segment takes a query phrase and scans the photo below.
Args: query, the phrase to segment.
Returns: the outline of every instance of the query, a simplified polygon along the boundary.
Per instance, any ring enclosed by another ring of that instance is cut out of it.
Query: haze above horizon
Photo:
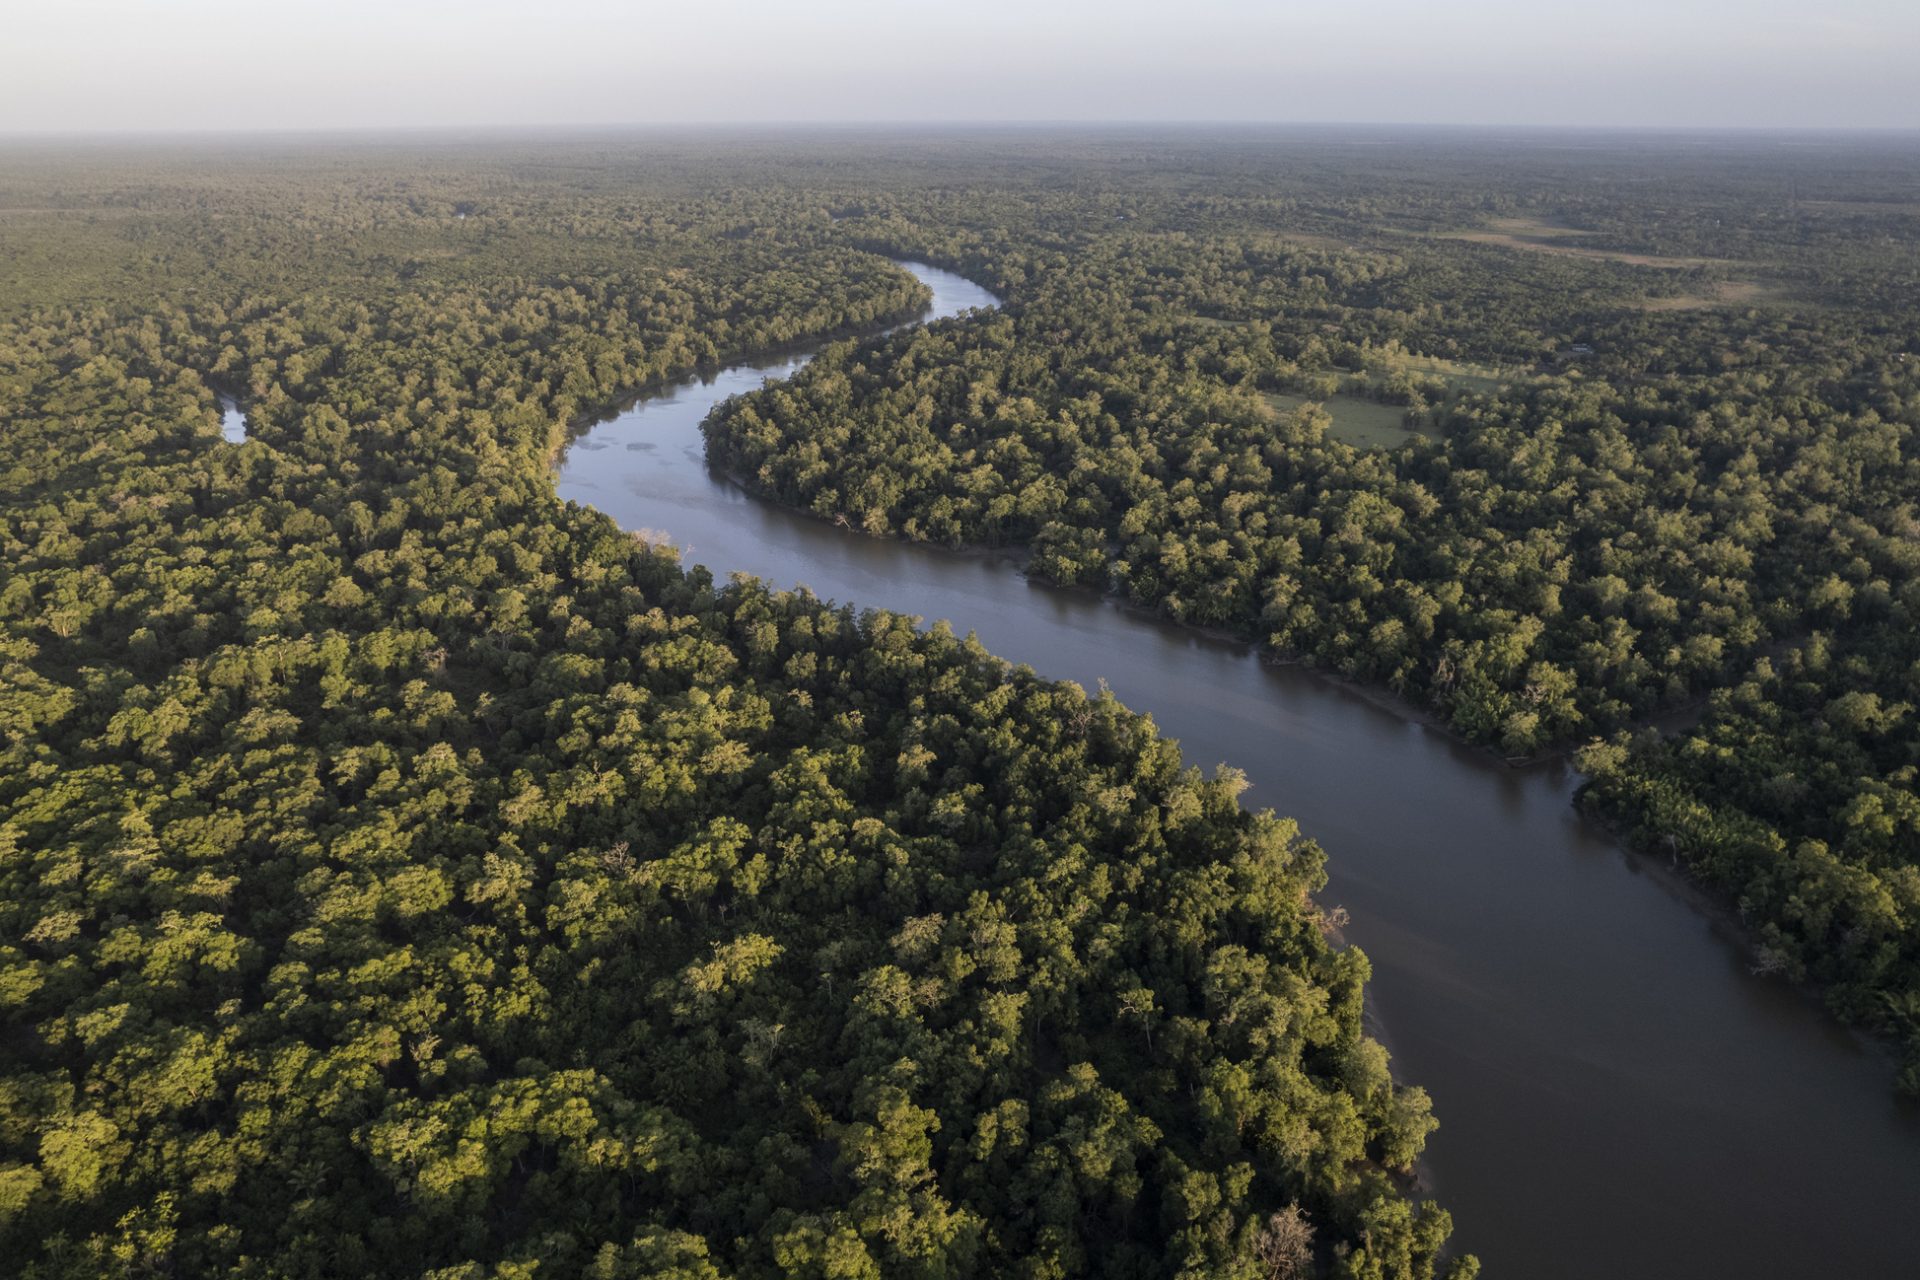
[[[803,7],[764,0],[720,0],[697,7],[562,0],[533,13],[500,0],[246,4],[236,0],[70,0],[13,14],[0,56],[0,131],[153,131],[807,123],[1350,123],[1715,128],[1920,128],[1920,7],[1894,0],[1837,0],[1816,13],[1784,0],[1752,0],[1734,20],[1719,3],[1641,0],[1553,9],[1506,0],[1461,0],[1448,6],[1389,0],[1307,4],[1192,0],[1178,12],[1136,0],[1070,0],[1045,6],[990,0],[945,9],[875,0],[819,0]]]

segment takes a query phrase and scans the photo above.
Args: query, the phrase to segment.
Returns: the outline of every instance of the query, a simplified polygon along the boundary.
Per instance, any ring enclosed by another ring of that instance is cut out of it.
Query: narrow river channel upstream
[[[671,541],[721,579],[738,570],[829,598],[949,621],[1005,658],[1092,688],[1101,680],[1181,743],[1189,763],[1238,765],[1253,783],[1245,801],[1292,816],[1328,851],[1332,881],[1323,898],[1352,912],[1346,936],[1374,962],[1373,1001],[1400,1078],[1428,1087],[1442,1123],[1427,1152],[1432,1194],[1455,1213],[1457,1245],[1480,1255],[1490,1277],[1660,1280],[1920,1277],[1920,1117],[1892,1097],[1890,1063],[1828,1020],[1804,994],[1749,976],[1739,944],[1671,880],[1578,816],[1568,802],[1579,778],[1563,763],[1513,770],[1328,679],[1263,662],[1244,645],[1207,638],[1091,595],[1028,583],[1012,561],[860,536],[750,496],[705,465],[700,421],[722,399],[796,372],[805,354],[682,381],[583,433],[559,460],[559,493]],[[947,271],[906,263],[935,292],[929,322],[997,304],[987,291]]]

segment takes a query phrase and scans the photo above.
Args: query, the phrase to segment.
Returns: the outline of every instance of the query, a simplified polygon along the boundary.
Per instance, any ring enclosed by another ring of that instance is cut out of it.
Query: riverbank
[[[1524,756],[1508,755],[1461,732],[1438,711],[1379,684],[1361,680],[1319,664],[1306,655],[1276,652],[1245,630],[1194,624],[1169,617],[1162,609],[1109,588],[1054,581],[1034,571],[1032,546],[1017,542],[998,545],[931,543],[892,531],[876,535],[852,523],[844,514],[828,515],[786,505],[741,470],[708,464],[709,470],[752,501],[776,503],[794,517],[865,539],[904,544],[920,553],[984,561],[1006,568],[1036,589],[1095,601],[1131,616],[1180,629],[1235,648],[1267,666],[1297,670],[1410,725],[1416,725],[1511,771],[1573,766],[1575,752],[1592,737],[1562,739]],[[1703,917],[1730,952],[1748,963],[1759,937],[1739,912],[1735,892],[1696,880],[1688,867],[1661,862],[1658,852],[1627,838],[1613,823],[1601,824],[1627,859],[1642,866],[1667,891]],[[1711,694],[1701,693],[1641,717],[1623,727],[1630,733],[1652,728],[1664,733],[1683,732],[1703,715]],[[1834,1016],[1818,988],[1804,982],[1780,984],[1791,988],[1837,1026],[1871,1041],[1897,1065],[1898,1054],[1892,1042]],[[1594,806],[1582,802],[1588,780],[1575,769],[1576,781],[1566,799],[1570,809],[1587,821],[1597,818]],[[1766,647],[1773,654],[1790,641],[1780,640]]]
[[[1003,560],[1029,584],[1051,591],[1080,595],[1109,604],[1128,613],[1181,628],[1201,637],[1244,646],[1264,664],[1301,670],[1342,689],[1413,724],[1417,724],[1509,768],[1524,769],[1571,759],[1585,744],[1604,733],[1641,731],[1653,727],[1664,733],[1683,731],[1702,716],[1711,696],[1710,690],[1651,712],[1627,724],[1549,743],[1534,752],[1519,756],[1503,753],[1491,744],[1466,735],[1435,710],[1382,685],[1343,674],[1302,653],[1277,651],[1246,631],[1187,622],[1112,588],[1061,582],[1032,572],[1032,544],[1017,541],[998,545],[937,543],[892,531],[876,534],[854,524],[842,513],[831,516],[786,503],[737,469],[715,465],[712,470],[754,500],[776,504],[800,518],[816,521],[857,537],[894,542],[939,554]]]
[[[785,505],[740,470],[707,464],[709,471],[750,501],[774,504],[794,518],[846,536],[912,548],[916,554],[987,563],[1010,572],[1035,590],[1084,599],[1160,626],[1169,626],[1231,648],[1268,667],[1293,670],[1411,725],[1440,736],[1460,748],[1516,773],[1571,766],[1579,747],[1593,738],[1560,740],[1525,756],[1508,755],[1461,732],[1439,713],[1392,690],[1322,666],[1305,655],[1279,653],[1242,630],[1193,624],[1169,617],[1163,610],[1113,589],[1055,581],[1034,572],[1032,547],[1027,543],[948,545],[912,538],[895,531],[874,535],[844,517]],[[1658,853],[1628,838],[1613,823],[1600,823],[1592,805],[1580,802],[1587,779],[1575,769],[1576,782],[1567,795],[1568,810],[1602,827],[1616,842],[1624,859],[1646,872],[1666,892],[1707,921],[1720,942],[1746,966],[1758,941],[1752,926],[1739,914],[1735,893],[1696,880],[1687,867],[1661,862]],[[1654,728],[1664,733],[1682,732],[1704,713],[1710,694],[1702,693],[1642,717],[1624,728],[1631,732]],[[1777,984],[1793,991],[1836,1027],[1873,1044],[1896,1070],[1899,1057],[1894,1043],[1833,1015],[1818,988],[1803,982]],[[1787,642],[1783,640],[1768,647],[1771,653]]]
[[[554,470],[568,447],[595,427],[612,420],[636,406],[690,380],[705,380],[731,368],[770,366],[810,354],[833,342],[877,336],[922,320],[933,307],[933,292],[927,289],[925,299],[911,306],[888,312],[872,320],[838,326],[815,335],[765,347],[744,349],[732,354],[698,362],[642,383],[558,426],[545,457],[548,470]]]
[[[1698,912],[1732,950],[1736,950],[1754,978],[1777,985],[1820,1011],[1835,1028],[1856,1040],[1862,1051],[1880,1058],[1898,1104],[1915,1117],[1920,1117],[1920,1094],[1904,1091],[1898,1082],[1906,1062],[1904,1046],[1891,1029],[1882,1031],[1853,1021],[1834,1009],[1829,999],[1833,986],[1807,976],[1795,977],[1751,963],[1759,946],[1759,937],[1739,906],[1740,886],[1719,883],[1696,874],[1692,864],[1671,847],[1665,851],[1636,837],[1620,818],[1591,798],[1591,777],[1576,790],[1571,801],[1581,817],[1607,833],[1640,870],[1660,882],[1666,890]]]

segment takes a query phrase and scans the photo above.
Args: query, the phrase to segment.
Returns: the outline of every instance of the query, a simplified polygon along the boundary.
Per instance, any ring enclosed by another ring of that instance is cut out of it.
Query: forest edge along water
[[[1434,1193],[1455,1214],[1457,1247],[1479,1254],[1493,1275],[1537,1277],[1910,1276],[1920,1244],[1920,1119],[1890,1094],[1886,1059],[1787,986],[1750,975],[1739,940],[1682,882],[1630,853],[1569,803],[1580,778],[1563,759],[1513,769],[1385,703],[1302,668],[1265,663],[1245,644],[1199,633],[1083,591],[1052,588],[1021,576],[1017,557],[871,538],[753,497],[707,465],[700,423],[721,400],[799,371],[818,344],[675,382],[577,435],[557,459],[558,492],[681,549],[684,562],[955,625],[1004,658],[1091,688],[1103,683],[1178,741],[1191,764],[1244,769],[1250,803],[1291,817],[1329,852],[1328,900],[1351,912],[1346,936],[1373,961],[1372,995],[1391,1037],[1397,1075],[1430,1090],[1442,1126],[1427,1146]],[[944,269],[901,263],[934,291],[926,323],[998,303],[986,290]]]

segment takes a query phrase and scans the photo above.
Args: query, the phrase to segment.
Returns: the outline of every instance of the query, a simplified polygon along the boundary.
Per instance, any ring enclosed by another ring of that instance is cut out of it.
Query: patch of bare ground
[[[1352,250],[1354,246],[1352,241],[1325,234],[1305,232],[1289,232],[1277,233],[1277,238],[1285,242],[1307,247],[1343,252]]]
[[[1678,257],[1596,248],[1567,241],[1600,234],[1593,231],[1563,226],[1548,220],[1521,218],[1493,219],[1484,229],[1439,232],[1433,233],[1436,237],[1568,257],[1616,262],[1632,265],[1672,269],[1683,269],[1728,265],[1727,260],[1696,257]]]
[[[1673,296],[1647,299],[1637,304],[1638,309],[1653,312],[1666,312],[1728,306],[1749,306],[1780,300],[1783,295],[1779,289],[1750,280],[1715,281],[1698,291]]]

